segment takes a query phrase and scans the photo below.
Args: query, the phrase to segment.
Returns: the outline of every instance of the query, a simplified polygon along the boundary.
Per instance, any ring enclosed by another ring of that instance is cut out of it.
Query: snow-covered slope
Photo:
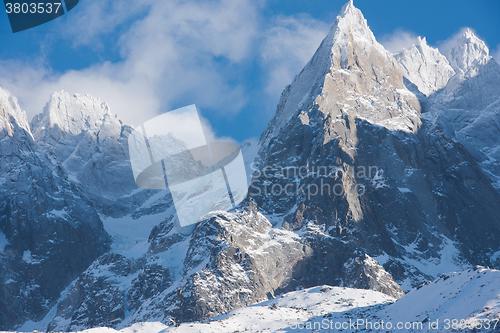
[[[418,37],[418,43],[407,49],[403,49],[400,53],[396,54],[395,57],[399,63],[403,72],[404,77],[408,79],[412,83],[416,85],[420,92],[428,96],[433,93],[446,86],[449,80],[455,73],[445,56],[440,53],[438,49],[430,47],[427,43],[425,38]]]
[[[131,130],[131,126],[125,125],[112,114],[107,104],[89,95],[71,95],[66,92],[62,91],[52,94],[42,114],[35,116],[31,123],[32,131],[39,149],[44,151],[53,158],[54,163],[60,163],[67,173],[69,178],[81,187],[87,197],[95,206],[103,218],[123,218],[134,214],[138,217],[144,215],[144,207],[140,207],[153,196],[156,192],[139,189],[133,179],[128,150],[128,136]],[[150,210],[145,214],[152,214],[160,212],[156,210]],[[161,211],[165,211],[168,205],[162,205]],[[168,199],[162,198],[162,204],[167,203]]]
[[[61,291],[84,270],[94,260],[109,249],[110,240],[96,211],[59,165],[54,165],[52,160],[38,150],[32,135],[24,112],[20,108],[15,98],[0,88],[0,231],[3,245],[0,254],[0,328],[19,326],[27,320],[39,321],[57,300]]]
[[[258,143],[243,144],[247,167],[259,150],[248,198],[232,212],[212,212],[188,234],[182,234],[174,227],[175,216],[169,191],[140,190],[134,183],[128,155],[128,135],[132,129],[113,116],[105,103],[88,95],[53,94],[44,110],[28,127],[25,115],[8,93],[0,92],[0,164],[2,168],[0,200],[0,326],[22,330],[81,330],[102,325],[126,331],[166,329],[165,325],[150,323],[131,325],[145,321],[182,322],[205,320],[234,310],[210,323],[183,324],[176,330],[233,329],[238,321],[247,322],[250,330],[260,329],[259,318],[277,319],[274,327],[330,319],[347,320],[365,315],[375,319],[402,315],[395,309],[386,314],[378,304],[398,298],[424,280],[433,280],[442,273],[469,268],[477,264],[500,267],[500,194],[491,184],[500,174],[497,156],[500,152],[498,110],[499,67],[487,54],[487,47],[467,31],[446,59],[421,39],[419,44],[394,57],[377,42],[361,12],[350,2],[346,4],[310,62],[283,93],[276,114]],[[438,300],[425,303],[418,291],[403,297],[405,304],[426,304],[438,320],[442,314],[431,309]],[[419,306],[404,315],[420,318]],[[445,281],[462,283],[454,275]],[[302,303],[306,310],[296,308]]]
[[[416,288],[399,300],[394,299],[376,291],[355,289],[341,287],[321,286],[290,292],[264,302],[217,316],[203,322],[183,323],[177,326],[175,322],[171,321],[165,324],[160,322],[150,322],[138,323],[118,331],[110,328],[96,328],[82,331],[82,333],[146,333],[160,332],[164,333],[175,332],[179,333],[210,332],[300,332],[307,331],[336,332],[377,332],[386,331],[425,332],[470,332],[474,327],[479,331],[500,332],[500,271],[477,267],[466,271],[443,274],[439,279]]]
[[[214,317],[206,321],[181,324],[177,328],[175,321],[169,321],[166,325],[159,322],[152,322],[138,323],[118,331],[110,328],[98,328],[82,331],[86,333],[112,333],[119,332],[123,333],[134,332],[140,333],[145,332],[151,333],[156,332],[207,332],[241,332],[245,331],[254,332],[283,332],[299,326],[303,327],[306,323],[316,320],[321,321],[324,317],[328,320],[342,320],[344,314],[359,308],[376,308],[394,302],[395,299],[376,291],[338,287],[333,287],[324,285],[284,294],[270,300]],[[289,332],[298,331],[293,329]]]
[[[489,54],[489,50],[485,43],[477,37],[471,29],[467,28],[456,42],[456,44],[446,55],[452,68],[457,72],[469,76],[473,76],[477,73],[476,70],[487,63],[492,58]]]
[[[489,54],[489,50],[485,43],[477,37],[471,29],[467,28],[455,41],[445,58],[438,50],[428,46],[424,38],[418,38],[418,44],[403,50],[395,56],[399,63],[406,79],[410,82],[409,87],[413,84],[419,92],[427,96],[420,97],[421,102],[429,113],[425,116],[444,130],[447,136],[461,143],[480,164],[484,171],[492,181],[496,189],[500,188],[500,67]]]
[[[413,329],[407,331],[414,332],[436,331],[428,328],[430,323],[438,323],[439,331],[443,332],[450,331],[456,327],[458,331],[471,331],[473,327],[483,328],[483,330],[496,332],[500,331],[500,271],[487,269],[481,266],[465,271],[442,274],[440,278],[433,282],[413,290],[395,303],[388,306],[376,314],[381,319],[394,322],[424,322],[424,330]],[[490,328],[485,328],[489,322]]]
[[[21,109],[16,98],[10,94],[10,92],[0,88],[0,132],[6,131],[7,135],[12,137],[17,127],[23,130],[31,135],[30,127],[27,118],[26,113],[23,111]]]
[[[121,125],[116,116],[112,115],[107,104],[89,95],[84,95],[75,94],[73,96],[66,92],[62,91],[51,95],[49,101],[45,107],[43,113],[35,116],[32,122],[33,133],[37,140],[41,140],[46,142],[51,140],[47,137],[52,136],[52,143],[58,143],[56,133],[55,126],[59,129],[60,133],[66,133],[73,136],[77,136],[82,133],[90,131],[96,133],[104,132],[102,140],[108,137],[117,137],[120,133]]]
[[[242,331],[297,332],[318,330],[323,332],[357,332],[361,331],[376,332],[397,330],[409,332],[469,332],[475,327],[494,332],[500,331],[500,272],[479,267],[466,271],[444,274],[439,279],[415,289],[400,299],[394,300],[380,293],[364,290],[323,286],[288,293],[275,299],[213,318],[207,323],[182,324],[176,328],[169,328],[163,332],[227,332]],[[352,322],[356,323],[352,329]]]
[[[447,131],[449,135],[464,145],[479,163],[490,178],[496,188],[500,190],[500,67],[490,55],[487,46],[470,30],[466,30],[449,53],[447,58],[458,73],[452,77],[444,89],[430,98],[429,105],[436,123]]]
[[[321,321],[324,317],[328,320],[339,320],[343,314],[357,308],[374,307],[394,302],[395,299],[376,291],[338,287],[333,287],[324,285],[284,294],[267,301],[212,318],[208,321],[202,323],[182,324],[178,327],[170,327],[165,332],[228,332],[242,331],[259,332],[279,332],[287,330],[300,331],[299,326],[305,328],[306,322]]]

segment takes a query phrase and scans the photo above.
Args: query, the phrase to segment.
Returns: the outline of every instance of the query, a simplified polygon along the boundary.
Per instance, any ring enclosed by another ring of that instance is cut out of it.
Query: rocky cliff
[[[500,219],[497,154],[499,150],[498,103],[499,69],[482,42],[468,30],[446,57],[420,39],[416,45],[394,56],[377,42],[361,12],[350,2],[346,4],[311,60],[283,92],[275,115],[261,137],[248,197],[236,210],[212,212],[188,234],[182,234],[175,228],[172,201],[168,191],[139,189],[134,184],[128,157],[127,137],[131,129],[113,116],[106,104],[93,97],[55,93],[42,113],[29,124],[13,98],[5,92],[2,100],[1,145],[4,205],[0,212],[1,277],[5,287],[0,289],[0,313],[6,314],[4,328],[18,327],[28,319],[39,323],[27,323],[23,328],[75,330],[98,326],[125,327],[139,321],[160,321],[170,324],[206,318],[299,289],[325,285],[376,290],[395,298],[403,297],[404,292],[443,273],[479,264],[499,267]],[[17,303],[7,302],[16,294]],[[26,295],[33,295],[25,305]]]

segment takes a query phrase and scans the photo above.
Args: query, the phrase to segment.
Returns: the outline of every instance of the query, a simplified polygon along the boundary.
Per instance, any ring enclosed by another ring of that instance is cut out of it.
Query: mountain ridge
[[[100,326],[120,328],[144,321],[185,322],[204,319],[296,290],[322,285],[341,286],[377,290],[397,299],[426,280],[433,280],[445,270],[462,270],[477,264],[499,267],[500,210],[494,204],[500,201],[500,193],[492,185],[493,177],[500,173],[485,164],[500,145],[488,140],[468,142],[459,133],[465,128],[453,127],[478,118],[476,110],[468,109],[467,121],[454,119],[454,110],[470,106],[468,100],[481,99],[480,106],[497,115],[494,89],[483,91],[472,89],[460,94],[470,82],[500,82],[495,61],[485,57],[480,43],[470,33],[464,47],[453,52],[454,62],[462,72],[456,73],[447,59],[423,39],[405,56],[393,56],[377,42],[361,12],[350,0],[344,7],[313,57],[282,94],[275,116],[261,136],[257,169],[253,176],[249,197],[233,212],[213,212],[198,224],[191,235],[180,234],[174,227],[172,201],[168,192],[137,189],[128,162],[127,138],[131,128],[112,116],[107,105],[96,98],[59,92],[52,95],[44,111],[29,124],[19,115],[20,128],[26,129],[28,145],[20,149],[43,157],[39,164],[44,173],[29,177],[28,188],[32,179],[55,179],[48,189],[38,190],[48,209],[48,221],[86,226],[89,221],[74,219],[79,216],[92,217],[91,230],[98,243],[95,252],[83,257],[84,264],[66,275],[66,282],[50,289],[50,296],[36,304],[51,304],[37,309],[13,308],[0,296],[2,311],[22,314],[17,321],[8,323],[5,327],[19,327],[27,319],[44,323],[44,330],[74,330]],[[14,251],[13,261],[37,267],[36,261],[47,254],[23,244],[14,246],[12,233],[5,230],[13,224],[0,207],[0,231],[6,235],[6,253]],[[424,64],[427,70],[414,74],[417,64]],[[489,125],[488,138],[500,131]],[[294,196],[285,194],[286,186],[293,186]],[[5,138],[12,141],[8,134],[15,126],[7,125]],[[304,168],[306,174],[283,173]],[[14,170],[15,156],[5,170]],[[467,127],[467,131],[482,133],[477,127]],[[0,145],[3,164],[7,150]],[[321,174],[320,166],[333,173]],[[0,273],[6,279],[5,267]],[[38,203],[29,201],[32,208]]]

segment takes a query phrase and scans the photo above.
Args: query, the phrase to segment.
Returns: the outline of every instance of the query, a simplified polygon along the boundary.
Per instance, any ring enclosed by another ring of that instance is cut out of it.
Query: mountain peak
[[[487,63],[491,57],[489,55],[489,50],[485,43],[479,38],[476,35],[470,28],[466,28],[456,41],[454,47],[448,52],[447,57],[451,65],[455,71],[465,73],[470,71],[474,72],[478,67]]]
[[[427,42],[426,37],[422,37],[418,36],[417,39],[417,43],[412,45],[409,49],[403,48],[403,50],[398,54],[402,54],[406,51],[412,50],[416,49],[423,54],[426,54],[430,52],[428,51],[434,50],[433,48],[429,46]]]
[[[92,132],[97,133],[105,124],[112,123],[119,123],[119,120],[111,114],[108,104],[97,98],[87,95],[76,94],[72,95],[67,92],[62,91],[53,93],[45,107],[43,112],[35,117],[32,122],[33,135],[37,138],[44,137],[47,132],[56,127],[62,132],[73,135],[77,135],[83,132]]]
[[[353,0],[349,0],[342,8],[339,14],[339,16],[343,17],[344,16],[353,11],[358,10],[354,5],[353,2]]]
[[[359,9],[355,7],[352,0],[349,0],[342,8],[338,15],[336,20],[331,29],[331,32],[344,31],[355,30],[362,35],[368,35],[374,42],[375,38],[369,28],[367,22],[362,13]]]
[[[352,0],[344,5],[331,28],[329,33],[319,48],[317,53],[324,53],[331,55],[331,59],[336,67],[346,69],[353,65],[357,66],[361,65],[362,59],[373,59],[373,55],[376,53],[382,56],[382,58],[390,58],[389,52],[380,44],[377,41],[361,11],[353,5]],[[338,64],[336,60],[340,60]]]
[[[474,33],[470,28],[466,28],[464,32],[463,37],[465,37],[470,39],[474,38],[478,38],[477,37]]]
[[[440,53],[439,50],[428,45],[425,36],[424,38],[418,37],[417,43],[395,55],[395,57],[399,63],[404,76],[417,87],[419,91],[428,96],[433,93],[444,87],[455,73],[445,56]]]
[[[414,131],[420,125],[420,107],[415,96],[405,90],[402,73],[393,55],[378,43],[361,11],[349,1],[341,10],[329,32],[309,62],[283,93],[275,116],[263,135],[262,140],[266,141],[275,136],[296,116],[309,113],[319,109],[325,118],[335,119],[349,116],[351,120],[358,118],[393,130]],[[373,100],[363,105],[354,101],[366,100],[367,96],[371,96]],[[398,112],[387,111],[393,109]]]
[[[18,103],[17,98],[13,96],[7,91],[0,88],[0,132],[1,134],[4,130],[8,136],[13,137],[17,128],[21,128],[22,129],[31,136],[31,133],[26,113],[21,109]]]

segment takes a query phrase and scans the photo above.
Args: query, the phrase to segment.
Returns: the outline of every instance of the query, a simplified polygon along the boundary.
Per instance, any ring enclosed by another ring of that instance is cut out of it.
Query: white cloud
[[[110,8],[127,7],[132,11],[134,5],[132,1],[107,0],[79,7],[80,15],[62,28],[66,36],[80,44],[99,44],[114,28],[123,31],[118,43],[122,60],[114,63],[107,62],[99,63],[82,70],[74,70],[63,73],[53,73],[45,66],[42,58],[35,67],[29,63],[6,61],[0,63],[0,85],[17,96],[30,118],[40,111],[52,92],[63,90],[73,93],[90,94],[108,102],[113,112],[118,114],[124,121],[138,125],[160,112],[195,102],[201,108],[214,108],[226,112],[238,112],[246,102],[245,92],[240,84],[231,82],[235,75],[231,70],[233,65],[242,63],[250,54],[257,35],[258,9],[256,2],[248,0],[220,0],[201,3],[194,1],[140,1],[142,15],[133,17],[125,10],[115,12],[108,17],[106,13],[111,13]]]
[[[331,25],[304,15],[296,17],[278,17],[273,24],[264,34],[264,39],[261,48],[261,55],[263,63],[268,71],[268,82],[266,88],[268,94],[278,97],[285,87],[292,82],[293,79],[310,59],[328,32]]]
[[[149,88],[148,85],[143,84],[139,81],[127,80],[121,80],[115,76],[117,66],[106,64],[93,67],[80,71],[70,71],[62,75],[54,75],[43,68],[33,68],[23,64],[8,62],[7,66],[5,62],[0,65],[0,85],[9,90],[19,99],[22,107],[27,111],[29,118],[40,112],[52,93],[63,90],[74,93],[90,94],[107,102],[111,107],[113,112],[119,114],[121,119],[131,123],[136,122],[143,118],[154,116],[159,109],[160,101]]]
[[[60,29],[65,36],[72,39],[74,45],[77,46],[81,45],[102,46],[99,38],[112,32],[118,27],[131,19],[148,13],[151,10],[152,0],[122,0],[118,1],[114,0],[101,0],[99,1],[90,1],[80,2],[78,6],[78,11],[71,11],[71,22]]]
[[[412,32],[398,29],[390,34],[385,35],[380,38],[379,42],[389,51],[393,53],[398,53],[404,48],[408,48],[415,44],[418,42],[417,38],[418,38],[416,34]]]
[[[263,93],[273,99],[272,105],[286,85],[290,83],[312,56],[328,32],[330,24],[305,15],[286,17],[266,18],[271,23],[265,24],[260,12],[265,0],[216,0],[205,2],[194,0],[183,0],[159,1],[103,0],[98,2],[82,2],[72,20],[61,20],[63,36],[73,42],[75,48],[108,48],[119,51],[122,60],[114,62],[101,62],[84,69],[55,73],[47,66],[42,54],[36,62],[5,61],[0,63],[0,86],[9,90],[17,97],[30,118],[39,113],[53,92],[63,90],[73,93],[90,94],[108,103],[112,111],[127,123],[138,125],[162,112],[194,103],[204,112],[208,108],[224,113],[235,113],[242,109],[253,95],[244,86],[248,80],[241,75],[251,62],[257,60],[265,80],[263,86],[257,88],[257,94]]]

